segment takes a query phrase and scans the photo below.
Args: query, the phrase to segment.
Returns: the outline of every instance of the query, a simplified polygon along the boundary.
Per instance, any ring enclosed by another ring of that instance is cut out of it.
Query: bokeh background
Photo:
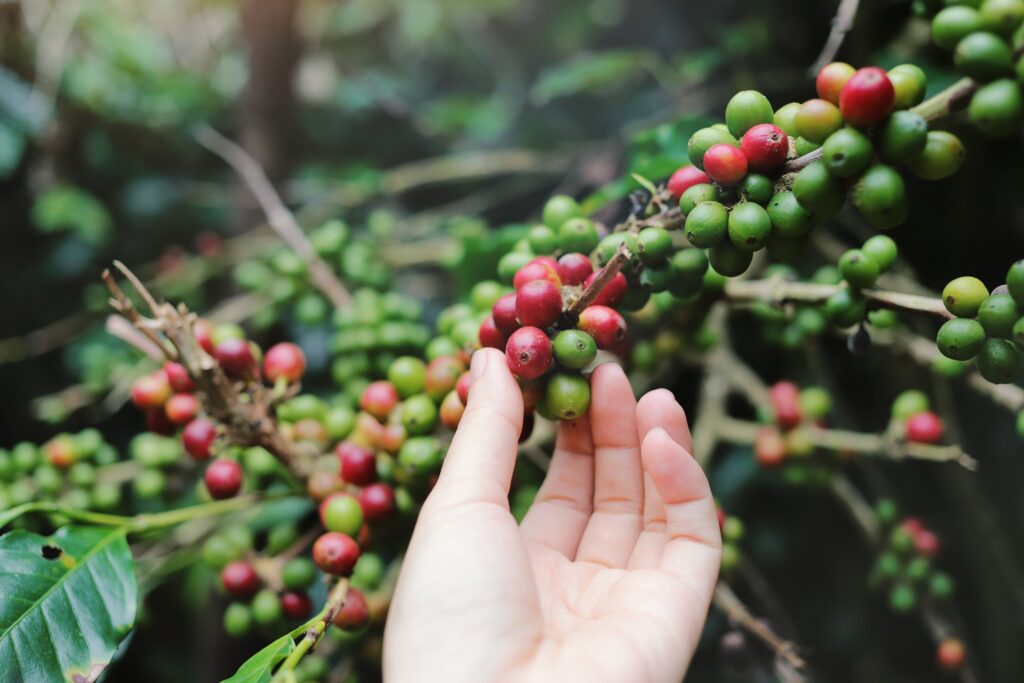
[[[0,0],[0,387],[0,447],[97,425],[112,442],[123,445],[140,429],[138,415],[124,405],[138,358],[103,330],[105,297],[97,276],[113,257],[143,273],[161,295],[241,319],[261,340],[298,339],[321,372],[328,360],[322,299],[301,297],[274,308],[239,284],[236,264],[277,248],[254,202],[223,163],[197,144],[191,132],[205,122],[237,140],[260,162],[306,227],[334,218],[371,227],[386,262],[401,269],[397,286],[431,302],[448,301],[493,268],[492,227],[535,220],[546,197],[557,191],[590,198],[591,206],[626,195],[630,170],[661,180],[683,161],[690,132],[720,117],[726,100],[736,89],[759,88],[777,105],[811,95],[809,70],[825,41],[838,2],[797,0],[664,1],[660,0],[244,0]],[[945,539],[943,566],[956,577],[966,636],[986,681],[1024,681],[1024,453],[1011,416],[969,390],[878,348],[853,359],[840,338],[815,356],[762,343],[757,318],[739,319],[741,350],[768,382],[787,377],[831,388],[844,425],[870,431],[884,428],[893,395],[908,387],[923,388],[958,419],[949,427],[983,466],[977,473],[919,463],[876,464],[860,474],[881,477],[906,509],[925,519]],[[866,584],[872,559],[843,511],[829,496],[759,476],[748,448],[722,452],[711,473],[718,498],[748,523],[746,550],[761,575],[743,592],[780,631],[805,647],[818,681],[934,681],[934,647],[918,621],[893,615]],[[1024,253],[1024,169],[1021,139],[987,142],[953,119],[947,126],[962,135],[970,155],[959,175],[938,183],[909,182],[911,217],[892,234],[923,285],[935,290],[952,277],[969,273],[998,284],[1010,262]],[[202,577],[186,571],[147,598],[142,628],[109,680],[140,681],[215,680],[233,671],[260,642],[227,639]],[[853,64],[915,62],[927,69],[933,91],[954,80],[947,55],[930,46],[927,25],[905,0],[864,0],[839,55]],[[688,681],[758,680],[756,672],[721,654],[724,619],[714,614]],[[685,407],[694,405],[701,377],[695,370],[669,379]],[[831,234],[854,244],[859,229],[838,220]]]

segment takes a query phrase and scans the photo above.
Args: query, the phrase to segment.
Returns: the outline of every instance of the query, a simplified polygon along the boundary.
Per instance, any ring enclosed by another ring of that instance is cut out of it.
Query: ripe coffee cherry
[[[909,417],[905,424],[905,437],[910,442],[930,444],[938,443],[944,435],[944,426],[940,417],[931,411],[924,411]]]
[[[339,461],[341,477],[347,482],[361,487],[372,482],[377,478],[376,467],[376,456],[372,451],[360,445],[350,441],[343,441],[336,446],[335,453]]]
[[[349,576],[360,554],[359,546],[353,538],[343,533],[337,532],[327,532],[319,537],[314,543],[312,550],[312,556],[315,564],[324,572],[338,576]]]
[[[777,424],[784,429],[789,429],[799,424],[803,418],[800,406],[800,392],[798,387],[791,382],[784,381],[774,384],[769,391],[769,395]]]
[[[204,351],[212,356],[214,353],[213,330],[214,328],[211,322],[203,319],[198,319],[193,325],[193,333],[199,345]]]
[[[195,417],[198,412],[199,406],[198,401],[193,394],[185,393],[173,395],[169,398],[164,406],[164,412],[170,422],[177,425],[188,423]]]
[[[302,619],[308,617],[314,608],[312,602],[307,593],[294,591],[287,591],[281,595],[280,602],[282,610],[287,617],[291,619]]]
[[[465,406],[456,391],[452,391],[444,397],[439,408],[439,416],[442,423],[445,427],[453,430],[457,428],[465,410]]]
[[[820,98],[838,105],[840,100],[840,94],[847,81],[853,76],[856,71],[853,66],[843,62],[834,62],[824,66],[819,72],[816,78],[816,90]]]
[[[468,403],[468,399],[471,382],[471,374],[466,370],[459,378],[456,384],[456,390],[457,394],[464,405]]]
[[[265,355],[263,363],[263,369],[264,375],[269,382],[274,383],[280,379],[290,383],[299,381],[305,371],[306,363],[304,354],[298,346],[292,343],[284,342],[272,346]]]
[[[345,600],[334,617],[333,624],[344,631],[354,631],[363,627],[369,620],[369,609],[364,595],[359,589],[349,588]]]
[[[728,223],[728,235],[733,246],[742,251],[753,252],[762,248],[772,229],[772,223],[766,210],[757,204],[750,202],[744,202],[734,206],[729,216]]]
[[[389,485],[384,483],[376,483],[365,486],[358,494],[357,498],[364,517],[369,522],[378,522],[391,516],[395,511],[395,496],[393,488]]]
[[[361,506],[355,497],[346,493],[335,493],[330,495],[322,501],[319,507],[319,513],[322,524],[329,532],[339,532],[355,538],[363,524],[363,514]]]
[[[497,300],[492,307],[492,319],[497,330],[506,335],[509,335],[521,326],[516,316],[516,294],[510,293],[504,295]]]
[[[546,373],[552,363],[552,347],[551,342],[546,333],[537,327],[528,326],[521,328],[511,335],[506,347],[506,359],[511,372],[518,377],[526,379],[534,379]]]
[[[873,287],[879,275],[879,267],[873,259],[860,250],[854,249],[844,253],[840,259],[839,264],[840,272],[851,287],[858,289]]]
[[[622,316],[612,308],[601,305],[593,305],[586,308],[580,315],[577,328],[589,334],[595,341],[599,349],[612,350],[626,337],[626,323]]]
[[[158,370],[140,378],[132,385],[131,398],[134,405],[143,410],[150,410],[161,408],[170,397],[172,392],[168,377],[164,371]]]
[[[922,529],[913,535],[914,548],[921,554],[927,557],[933,558],[937,556],[941,549],[941,542],[936,534],[926,529]]]
[[[523,325],[544,328],[553,325],[561,315],[563,302],[560,289],[547,280],[536,280],[527,283],[517,290],[516,297],[516,316]]]
[[[936,655],[938,664],[943,670],[950,671],[955,671],[961,668],[964,664],[966,660],[966,650],[964,644],[959,639],[953,638],[945,638],[939,645]]]
[[[258,591],[261,585],[260,577],[251,563],[243,560],[229,562],[221,571],[220,578],[223,587],[228,594],[234,597],[247,597]]]
[[[789,138],[783,130],[771,123],[763,123],[750,128],[743,136],[741,140],[741,150],[748,162],[750,170],[763,172],[771,172],[780,167],[786,160],[789,149]]]
[[[517,291],[529,282],[537,280],[548,281],[557,288],[561,287],[562,283],[557,271],[557,262],[553,260],[545,260],[542,258],[538,258],[531,261],[517,271],[513,279],[513,285]]]
[[[391,382],[380,380],[371,383],[365,388],[360,398],[360,408],[380,420],[385,419],[392,411],[398,403],[399,399],[398,391]]]
[[[837,131],[827,138],[822,147],[822,159],[830,174],[838,178],[850,178],[860,173],[870,164],[874,151],[873,145],[866,135],[853,128],[844,128]]]
[[[762,123],[771,123],[774,119],[774,111],[769,101],[762,93],[751,90],[739,92],[730,99],[725,112],[726,124],[730,133],[738,138],[755,126]]]
[[[918,157],[910,162],[909,167],[912,172],[919,177],[926,180],[940,180],[956,173],[964,163],[966,155],[962,142],[954,135],[946,131],[928,131],[924,149]]]
[[[246,378],[251,376],[256,366],[256,362],[249,343],[243,339],[232,338],[223,341],[214,348],[214,357],[229,376],[236,378]]]
[[[670,194],[678,201],[686,190],[695,185],[709,182],[708,175],[695,166],[684,166],[674,172],[667,182],[667,188]]]
[[[213,444],[217,436],[216,428],[213,422],[207,419],[201,418],[190,421],[185,427],[182,433],[182,440],[184,448],[188,454],[197,460],[203,460],[210,457]]]
[[[974,319],[959,318],[945,322],[938,332],[936,339],[937,345],[941,353],[947,357],[956,360],[965,361],[975,357],[980,350],[985,340],[985,331],[980,323]]]
[[[748,160],[742,151],[731,145],[719,144],[710,148],[704,156],[704,168],[711,179],[725,185],[732,185],[737,183],[746,175],[748,168]]]
[[[597,353],[597,346],[593,338],[584,332],[577,330],[563,330],[557,334],[552,345],[555,361],[562,367],[578,370],[583,369],[593,361]]]
[[[774,427],[767,426],[759,429],[755,435],[754,444],[754,453],[756,461],[763,467],[772,468],[781,465],[785,458],[786,454],[785,442],[780,432]]]
[[[819,145],[842,126],[843,118],[839,108],[834,104],[822,99],[811,99],[802,104],[796,114],[795,121],[800,137]]]
[[[989,291],[982,281],[975,277],[963,276],[950,281],[943,290],[942,295],[943,301],[947,309],[954,315],[965,318],[972,318],[976,316],[982,303],[989,297]]]
[[[584,253],[572,252],[565,254],[558,259],[557,268],[557,272],[563,284],[572,286],[582,284],[593,271],[593,266],[590,260]]]
[[[707,201],[697,204],[687,215],[684,227],[687,238],[693,246],[704,249],[712,247],[720,243],[726,236],[728,220],[728,211],[722,204],[716,201]]]
[[[153,433],[165,436],[169,436],[174,434],[176,430],[176,426],[168,419],[163,409],[158,408],[152,410],[146,411],[145,418],[146,429]]]
[[[619,272],[612,278],[598,294],[594,300],[594,304],[609,306],[616,306],[623,300],[628,292],[628,282],[623,274]],[[584,282],[584,288],[589,287],[600,272],[592,273]]]
[[[507,339],[506,335],[498,329],[492,316],[488,316],[481,324],[478,333],[479,342],[481,347],[486,348],[504,349]]]
[[[843,86],[839,104],[841,113],[846,122],[853,126],[863,128],[872,126],[882,121],[892,110],[895,98],[895,91],[893,85],[885,71],[876,67],[866,67],[857,71]]]
[[[163,368],[173,392],[178,393],[189,393],[195,390],[195,385],[186,368],[177,362],[167,361]]]
[[[206,487],[211,496],[216,499],[224,499],[233,497],[240,491],[243,480],[243,472],[241,467],[236,461],[225,458],[221,458],[214,461],[207,467],[204,477]]]
[[[591,394],[589,382],[581,374],[563,372],[559,371],[552,374],[547,383],[543,401],[548,414],[559,420],[573,420],[585,414],[590,404]]]

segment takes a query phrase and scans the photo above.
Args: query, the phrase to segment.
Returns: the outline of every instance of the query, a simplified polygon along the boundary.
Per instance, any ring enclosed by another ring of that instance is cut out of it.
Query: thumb
[[[448,499],[499,501],[506,506],[523,420],[523,400],[520,388],[509,370],[503,354],[492,348],[483,348],[473,354],[471,365],[471,386],[467,406],[445,459],[435,492]]]

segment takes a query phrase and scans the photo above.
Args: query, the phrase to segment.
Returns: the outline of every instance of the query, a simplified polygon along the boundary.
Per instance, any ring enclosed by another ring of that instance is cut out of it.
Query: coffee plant
[[[920,634],[932,656],[908,666],[921,677],[902,677],[875,661],[843,680],[994,680],[1021,665],[991,664],[958,590],[970,547],[930,514],[920,495],[901,496],[895,473],[945,467],[972,478],[982,465],[998,471],[1006,459],[969,455],[973,424],[957,419],[950,387],[1016,422],[1017,440],[1000,431],[999,448],[1017,453],[1024,427],[1024,255],[994,249],[984,258],[1005,277],[985,283],[965,260],[937,292],[918,281],[902,242],[930,226],[914,220],[921,186],[955,177],[973,153],[997,138],[1019,158],[1024,122],[1024,0],[916,0],[909,26],[932,41],[888,68],[835,61],[836,44],[801,88],[807,100],[773,102],[758,89],[731,89],[716,121],[685,114],[674,150],[647,164],[634,148],[621,174],[588,193],[573,184],[533,192],[522,222],[494,226],[478,218],[428,216],[418,225],[383,199],[422,169],[368,181],[352,171],[337,199],[296,209],[269,163],[201,122],[234,92],[223,85],[232,66],[219,63],[208,81],[157,59],[133,61],[130,42],[146,40],[96,9],[82,16],[81,40],[126,42],[113,92],[99,86],[100,62],[70,63],[64,76],[76,113],[132,125],[188,128],[187,144],[234,171],[248,212],[258,207],[266,225],[235,234],[201,230],[189,249],[166,250],[154,264],[115,261],[82,289],[84,318],[105,317],[105,328],[69,346],[77,384],[36,401],[34,414],[55,428],[48,438],[7,443],[0,460],[0,681],[114,681],[133,641],[164,618],[154,597],[169,586],[216,614],[203,635],[221,644],[229,681],[283,683],[378,680],[383,624],[418,510],[431,491],[473,389],[469,369],[475,350],[499,349],[520,386],[526,415],[509,507],[519,520],[529,508],[546,468],[556,423],[584,417],[591,403],[589,374],[600,362],[622,363],[636,390],[665,386],[677,392],[693,418],[695,459],[711,473],[730,468],[793,501],[831,500],[851,522],[841,541],[863,588],[852,600],[877,607],[880,622]],[[818,635],[796,630],[757,563],[788,551],[768,548],[762,511],[713,476],[723,543],[720,580],[695,669],[713,679],[819,681]],[[83,190],[55,183],[34,203],[33,219],[47,231],[75,230],[79,240],[102,240],[113,224],[102,203]],[[862,395],[877,419],[852,419],[838,375],[822,368],[831,362],[846,375],[885,374],[886,364],[924,366],[916,385]],[[627,78],[630,67],[611,59],[548,73],[531,96],[538,101]],[[1019,581],[1019,550],[1001,536],[987,507],[972,530],[991,544],[1011,583]],[[27,137],[0,116],[0,163],[17,170]],[[106,434],[110,414],[127,402],[130,439]],[[144,103],[128,95],[158,71],[168,85]],[[106,422],[75,430],[79,410],[101,404]],[[851,20],[846,0],[834,28],[840,44]],[[961,225],[958,240],[985,240],[979,225]],[[973,196],[940,200],[984,203],[984,177]],[[676,62],[650,64],[649,71],[688,70]],[[342,23],[349,16],[321,7],[319,17]],[[332,191],[328,175],[311,183],[318,194]],[[470,115],[480,127],[489,110],[480,105]],[[159,97],[187,102],[176,110]]]

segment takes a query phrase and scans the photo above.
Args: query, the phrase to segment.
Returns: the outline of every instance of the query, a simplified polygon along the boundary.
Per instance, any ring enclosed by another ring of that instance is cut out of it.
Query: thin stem
[[[631,258],[631,254],[625,243],[619,245],[614,255],[598,273],[590,285],[583,290],[580,296],[567,310],[570,315],[577,316],[585,309],[592,304],[604,289],[621,270]]]
[[[746,607],[727,583],[720,581],[716,586],[713,597],[713,603],[725,614],[729,621],[741,627],[759,640],[772,650],[777,658],[784,661],[795,669],[799,670],[806,668],[806,662],[798,653],[795,644],[780,637],[766,624],[755,617]]]
[[[304,656],[316,646],[340,609],[344,604],[348,594],[349,584],[347,579],[340,579],[329,594],[325,606],[306,629],[304,637],[283,662],[275,674],[273,679],[275,683],[286,679],[282,674],[293,671]]]
[[[821,52],[809,70],[813,77],[825,66],[833,60],[841,47],[846,36],[853,27],[859,5],[860,0],[841,0],[835,16],[832,20],[830,32]]]
[[[738,280],[734,279],[727,282],[724,289],[725,297],[733,301],[760,301],[778,306],[789,303],[823,304],[833,295],[845,286],[800,282],[793,282],[780,279],[756,280]],[[945,307],[941,299],[936,297],[928,297],[876,289],[864,289],[859,292],[874,307],[924,314],[944,319],[952,319],[952,315]]]

